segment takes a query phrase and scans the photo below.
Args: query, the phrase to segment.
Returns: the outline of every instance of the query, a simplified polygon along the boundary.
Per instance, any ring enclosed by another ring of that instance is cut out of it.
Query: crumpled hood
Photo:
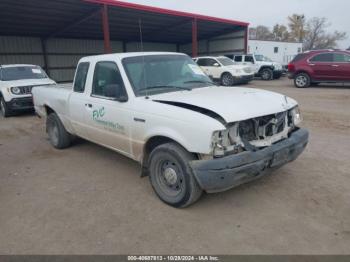
[[[292,108],[297,105],[296,101],[283,95],[268,91],[255,89],[235,87],[221,87],[211,87],[194,89],[191,91],[181,91],[151,96],[152,101],[165,102],[171,102],[177,104],[172,106],[191,105],[209,110],[219,115],[228,123],[240,121],[262,116],[273,114],[285,111]]]

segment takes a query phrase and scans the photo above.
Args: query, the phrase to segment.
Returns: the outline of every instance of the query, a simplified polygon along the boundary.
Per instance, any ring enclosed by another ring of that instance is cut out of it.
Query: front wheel
[[[47,131],[51,145],[56,148],[59,149],[63,149],[69,147],[71,143],[71,136],[66,130],[56,113],[50,113],[52,114],[48,115],[46,125]]]
[[[1,115],[5,118],[11,116],[11,112],[9,108],[7,106],[5,101],[3,97],[2,97],[0,101],[0,107]]]
[[[234,80],[233,76],[229,73],[224,73],[221,78],[221,82],[223,86],[233,86],[234,82]]]
[[[202,191],[197,182],[190,169],[189,164],[190,161],[195,160],[195,157],[180,146],[174,143],[168,143],[159,146],[154,149],[150,155],[149,170],[150,175],[149,175],[151,184],[154,190],[160,199],[167,204],[177,208],[189,206],[195,202],[200,198]]]
[[[263,69],[261,72],[261,76],[262,80],[266,81],[274,79],[273,78],[273,71],[271,69],[267,68]]]
[[[308,74],[304,73],[300,73],[295,76],[294,83],[297,88],[306,88],[310,86],[311,82],[311,80]]]

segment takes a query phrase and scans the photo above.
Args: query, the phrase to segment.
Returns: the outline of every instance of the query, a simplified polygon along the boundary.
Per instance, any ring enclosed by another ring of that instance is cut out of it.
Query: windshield
[[[224,58],[217,58],[218,61],[224,66],[229,66],[234,65],[234,64],[233,60],[229,59],[230,58],[226,58],[222,57]]]
[[[48,78],[45,72],[38,66],[19,66],[17,67],[5,67],[1,68],[1,80],[4,81],[10,81],[28,79],[43,79]]]
[[[255,55],[255,57],[256,61],[263,62],[272,62],[272,60],[267,57],[266,57],[262,55]]]
[[[136,96],[155,95],[153,94],[185,90],[191,90],[194,88],[199,88],[213,85],[210,79],[191,58],[185,55],[144,55],[146,56],[141,56],[125,58],[122,61],[124,67],[135,94]]]

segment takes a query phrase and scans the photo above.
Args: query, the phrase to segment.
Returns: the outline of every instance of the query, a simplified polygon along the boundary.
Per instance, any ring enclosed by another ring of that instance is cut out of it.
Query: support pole
[[[244,43],[244,49],[246,55],[248,52],[248,33],[249,35],[248,29],[248,25],[245,29],[245,33],[244,38],[245,42]]]
[[[41,42],[43,55],[43,59],[44,63],[43,68],[46,72],[49,77],[50,77],[50,72],[48,64],[47,47],[46,48],[47,40],[48,39],[41,38]]]
[[[104,39],[104,49],[105,53],[110,53],[112,52],[110,40],[109,22],[108,15],[108,7],[105,3],[102,8],[102,20]]]
[[[198,55],[198,31],[197,20],[195,17],[192,21],[192,57],[197,57]]]

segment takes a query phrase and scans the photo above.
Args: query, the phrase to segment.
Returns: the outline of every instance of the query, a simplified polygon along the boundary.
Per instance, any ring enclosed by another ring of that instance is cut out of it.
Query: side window
[[[334,55],[334,62],[350,62],[350,55],[343,54],[337,53],[335,54]]]
[[[333,54],[331,53],[325,53],[317,55],[310,59],[311,62],[333,62]]]
[[[206,66],[206,59],[198,59],[197,62],[198,65],[201,66]]]
[[[218,64],[218,62],[214,59],[207,59],[207,66],[212,67],[214,67],[214,64]]]
[[[90,64],[87,62],[83,62],[78,65],[74,83],[74,92],[76,92],[83,93],[85,89],[85,86],[88,72]]]
[[[242,62],[242,56],[235,56],[234,59],[235,62]]]
[[[108,61],[98,62],[95,67],[93,82],[92,91],[92,95],[106,97],[111,98],[115,98],[125,93],[124,84],[120,72],[116,63]]]
[[[278,53],[279,49],[278,47],[274,47],[274,53]]]
[[[245,58],[245,62],[254,63],[254,59],[253,56],[246,56]]]

